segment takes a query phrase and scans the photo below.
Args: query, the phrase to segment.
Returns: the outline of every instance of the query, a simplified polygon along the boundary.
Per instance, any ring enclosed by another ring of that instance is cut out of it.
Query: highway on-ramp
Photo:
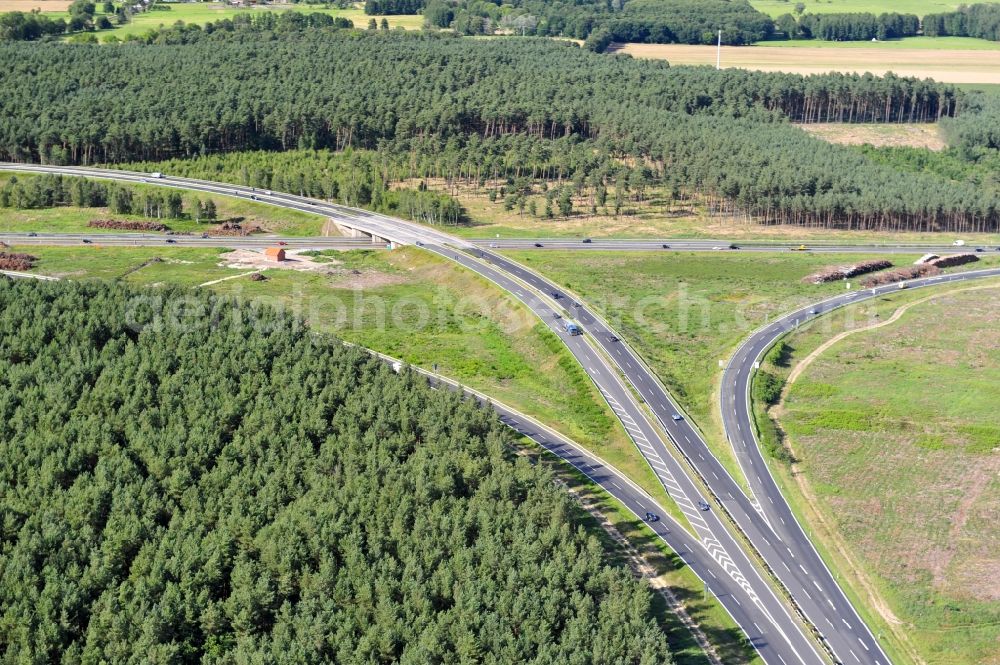
[[[396,243],[421,245],[469,268],[513,294],[558,333],[604,395],[652,469],[684,513],[698,537],[697,546],[677,544],[707,572],[714,564],[728,576],[726,589],[739,588],[751,606],[743,606],[740,593],[731,592],[724,603],[768,663],[824,663],[803,626],[774,592],[737,540],[745,538],[813,626],[820,631],[832,655],[840,662],[886,665],[890,662],[839,588],[801,529],[782,530],[770,516],[787,521],[790,512],[771,511],[770,502],[788,509],[781,494],[753,491],[757,501],[751,500],[712,455],[704,439],[641,360],[592,309],[564,289],[519,264],[482,247],[423,226],[377,214],[292,195],[197,180],[167,177],[149,181],[149,174],[63,167],[5,167],[142,182],[254,199],[275,205],[327,215],[355,228]],[[569,335],[561,324],[569,316],[582,325],[586,335]],[[981,272],[947,275],[948,281],[986,276]],[[765,466],[759,479],[754,472],[750,486],[764,487]],[[731,367],[746,367],[748,354],[738,355]],[[742,432],[749,424],[736,420],[736,432]],[[751,437],[741,441],[747,449],[756,444]],[[735,524],[743,535],[734,535],[730,524]],[[614,495],[614,487],[600,483]]]

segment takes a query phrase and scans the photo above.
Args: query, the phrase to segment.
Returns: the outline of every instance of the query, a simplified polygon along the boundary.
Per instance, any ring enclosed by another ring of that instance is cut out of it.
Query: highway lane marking
[[[719,480],[719,476],[714,472],[716,471],[712,471],[712,475],[717,479],[715,480]]]
[[[806,588],[803,588],[803,591],[810,600],[812,600],[812,596],[811,595]]]
[[[801,570],[802,570],[804,574],[808,575],[808,573],[801,563],[800,562],[799,566]]]
[[[782,565],[785,565],[783,566],[787,568],[785,569],[789,571],[787,572],[791,572],[790,569],[787,564],[783,561],[781,561]]]
[[[861,662],[860,660],[853,650],[849,649],[849,650],[851,654],[859,663]]]
[[[850,630],[853,630],[851,626],[846,620],[842,618],[842,621],[846,627]]]
[[[742,604],[736,596],[734,594],[733,599],[740,607],[742,607]]]
[[[776,653],[775,655],[777,656],[783,665],[787,665],[786,661],[784,660],[780,654],[781,653]]]
[[[870,650],[865,644],[859,636],[858,638],[857,638],[862,647],[867,651],[871,651]]]
[[[763,632],[764,632],[756,622],[752,622],[755,627],[759,633],[763,634]]]
[[[818,583],[814,580],[813,581],[814,586],[817,588],[818,592],[819,590],[822,594],[822,589]]]

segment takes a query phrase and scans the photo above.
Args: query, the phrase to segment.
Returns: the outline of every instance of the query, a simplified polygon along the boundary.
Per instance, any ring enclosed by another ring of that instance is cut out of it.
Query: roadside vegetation
[[[755,388],[758,424],[771,431],[794,465],[771,464],[796,512],[803,517],[825,558],[847,577],[848,587],[873,620],[909,659],[931,662],[987,663],[995,652],[995,627],[1000,618],[1000,591],[991,582],[1000,543],[993,518],[1000,506],[996,460],[1000,438],[990,396],[1000,391],[993,369],[998,361],[992,340],[999,287],[995,283],[906,291],[827,315],[785,338],[785,362],[765,364],[764,372],[784,382],[790,373],[795,380],[785,388],[784,400],[768,400]],[[873,325],[879,328],[849,335],[829,346],[834,334]],[[776,402],[769,415],[781,426],[777,430],[761,407],[764,401]]]
[[[194,192],[143,184],[120,184],[97,179],[18,173],[0,171],[0,232],[73,233],[97,234],[122,232],[128,224],[150,225],[181,233],[238,233],[251,230],[290,236],[316,236],[325,233],[339,235],[335,228],[327,228],[325,216],[280,208],[240,198]]]
[[[608,553],[581,510],[554,482],[551,474],[511,455],[512,437],[491,413],[448,391],[433,391],[414,373],[397,374],[367,354],[310,334],[289,316],[259,308],[252,315],[210,293],[163,289],[158,300],[127,286],[0,280],[0,409],[0,502],[4,515],[3,582],[0,587],[6,657],[27,660],[127,660],[139,652],[155,658],[243,658],[313,662],[434,661],[491,652],[503,663],[570,661],[600,655],[612,662],[673,663],[667,640],[653,618],[650,591],[620,566],[608,567]],[[176,320],[178,310],[211,310],[215,317]]]

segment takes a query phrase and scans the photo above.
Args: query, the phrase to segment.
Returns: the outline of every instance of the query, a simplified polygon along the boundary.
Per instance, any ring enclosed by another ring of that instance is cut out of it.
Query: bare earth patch
[[[935,123],[903,124],[868,124],[826,123],[824,124],[799,124],[798,127],[811,134],[830,143],[846,145],[871,145],[877,147],[906,147],[923,148],[936,151],[942,150],[947,147],[939,126]]]
[[[1000,51],[897,49],[860,48],[840,49],[817,47],[783,47],[748,46],[722,48],[721,63],[724,68],[740,68],[763,71],[777,71],[807,75],[833,71],[861,73],[870,72],[876,75],[892,72],[898,75],[933,79],[947,83],[1000,84]],[[712,46],[670,44],[633,44],[615,45],[614,50],[640,58],[667,59],[673,64],[707,65],[716,66],[716,48]]]
[[[221,265],[231,268],[244,270],[249,269],[271,269],[313,271],[327,271],[331,264],[330,260],[322,263],[315,261],[312,257],[300,255],[292,251],[286,252],[286,260],[278,262],[269,259],[261,252],[240,249],[220,255]]]

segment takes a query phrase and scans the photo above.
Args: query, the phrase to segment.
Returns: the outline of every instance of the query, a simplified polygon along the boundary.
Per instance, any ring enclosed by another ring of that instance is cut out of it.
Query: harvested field
[[[863,73],[868,72],[878,75],[893,72],[898,75],[931,78],[948,83],[1000,84],[1000,51],[980,50],[949,50],[858,48],[799,47],[795,48],[762,46],[732,47],[723,46],[721,60],[723,67],[805,74],[825,73],[830,71]],[[716,61],[716,48],[711,46],[668,44],[633,44],[614,45],[613,50],[640,58],[667,59],[673,64],[707,65],[714,66]]]
[[[39,9],[44,12],[66,12],[71,3],[71,0],[0,0],[0,12],[11,12],[16,11],[25,12],[29,12],[35,9]]]
[[[796,125],[805,131],[830,143],[845,145],[871,145],[877,147],[905,147],[922,148],[936,151],[943,150],[947,145],[941,133],[940,128],[936,123],[902,124],[862,124],[840,123],[812,123]]]

